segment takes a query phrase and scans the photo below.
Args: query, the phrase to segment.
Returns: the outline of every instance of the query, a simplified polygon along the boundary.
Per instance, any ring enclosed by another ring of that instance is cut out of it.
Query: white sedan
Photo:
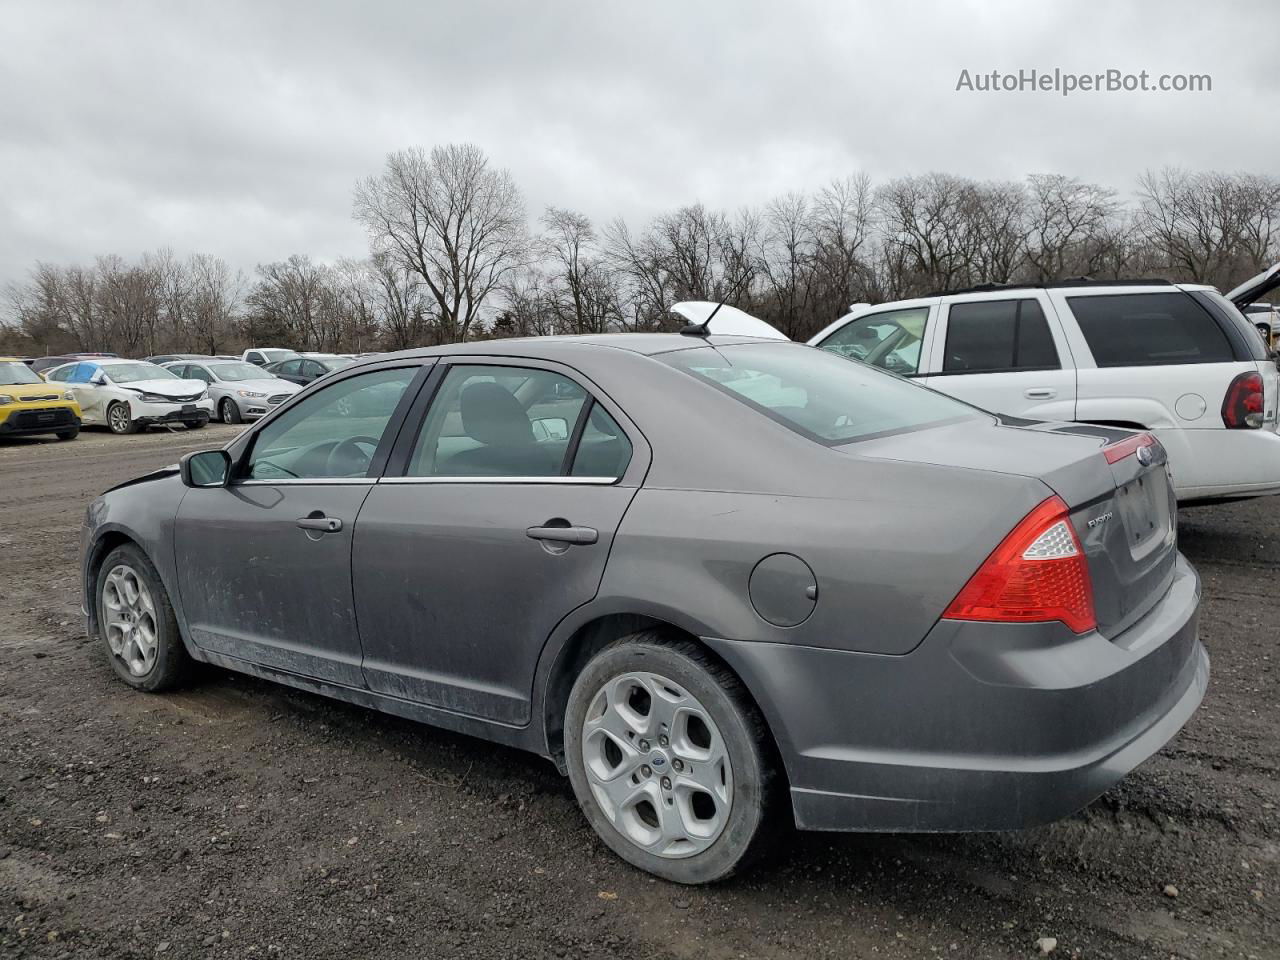
[[[81,407],[83,425],[106,425],[114,434],[134,434],[151,425],[180,423],[191,429],[204,427],[214,414],[214,405],[208,394],[207,386],[203,381],[182,379],[163,367],[144,361],[109,358],[98,358],[65,364],[45,373],[46,380],[65,384]]]

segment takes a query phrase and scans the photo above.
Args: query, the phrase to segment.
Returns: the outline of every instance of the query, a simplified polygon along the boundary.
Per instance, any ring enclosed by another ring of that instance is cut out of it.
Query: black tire
[[[107,408],[107,424],[112,433],[119,435],[129,435],[139,433],[144,426],[132,418],[127,404],[121,401],[114,401]]]
[[[131,687],[147,692],[161,692],[178,686],[189,679],[193,672],[194,664],[183,643],[173,609],[159,575],[151,561],[139,547],[130,543],[118,547],[107,556],[100,567],[95,584],[95,603],[99,626],[99,639],[111,665],[118,677]],[[146,586],[153,602],[156,645],[154,659],[147,671],[140,674],[133,672],[123,658],[111,649],[106,618],[107,604],[104,595],[110,574],[122,565],[129,568]]]
[[[771,739],[763,717],[736,676],[698,644],[653,630],[635,633],[608,646],[593,657],[578,676],[569,695],[564,725],[566,761],[574,793],[589,823],[612,850],[629,863],[662,878],[682,884],[701,884],[722,880],[757,859],[767,848],[771,820],[780,805],[781,785]],[[719,730],[731,765],[733,790],[726,823],[718,837],[705,849],[681,858],[669,858],[650,853],[619,830],[601,808],[589,784],[583,761],[583,726],[592,702],[609,681],[633,671],[657,674],[685,688],[709,714]]]
[[[229,397],[224,397],[219,405],[219,413],[221,421],[228,424],[242,424],[243,418],[236,403]]]
[[[200,429],[206,426],[209,421],[201,419],[197,420],[183,421],[187,429],[192,430]]]
[[[55,434],[56,438],[60,441],[68,441],[76,439],[80,431],[80,427],[78,425],[66,430],[60,431]]]

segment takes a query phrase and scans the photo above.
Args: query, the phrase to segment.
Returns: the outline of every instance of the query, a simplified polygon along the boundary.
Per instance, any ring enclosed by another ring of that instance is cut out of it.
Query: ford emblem
[[[1153,446],[1149,445],[1140,446],[1136,451],[1136,457],[1139,463],[1144,466],[1148,466],[1153,462],[1154,456]]]

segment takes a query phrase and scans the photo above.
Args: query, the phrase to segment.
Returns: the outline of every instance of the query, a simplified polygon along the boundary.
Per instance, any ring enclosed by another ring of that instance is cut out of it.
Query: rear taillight
[[[1257,429],[1263,426],[1264,394],[1264,383],[1261,375],[1256,372],[1246,372],[1235,377],[1228,388],[1222,407],[1222,418],[1226,428],[1237,429]]]
[[[1081,544],[1070,522],[1065,503],[1056,495],[1038,505],[1010,532],[967,583],[942,616],[951,619],[994,622],[1038,622],[1061,621],[1078,634],[1096,628],[1091,580]]]

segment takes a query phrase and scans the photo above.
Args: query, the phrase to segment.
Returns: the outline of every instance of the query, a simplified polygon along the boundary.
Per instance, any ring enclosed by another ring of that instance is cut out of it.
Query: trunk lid
[[[861,441],[840,448],[849,454],[1019,475],[1040,480],[1067,504],[1070,520],[1084,549],[1092,583],[1099,633],[1112,639],[1151,609],[1171,585],[1176,557],[1176,504],[1163,447],[1153,438],[1138,445],[1133,439],[1147,435],[1087,424],[1044,423],[999,416],[993,422],[983,419]],[[1008,517],[1010,530],[1023,517]],[[1108,462],[1108,448],[1116,462]]]
[[[1243,311],[1246,306],[1280,286],[1280,263],[1277,263],[1228,292],[1225,297]]]

